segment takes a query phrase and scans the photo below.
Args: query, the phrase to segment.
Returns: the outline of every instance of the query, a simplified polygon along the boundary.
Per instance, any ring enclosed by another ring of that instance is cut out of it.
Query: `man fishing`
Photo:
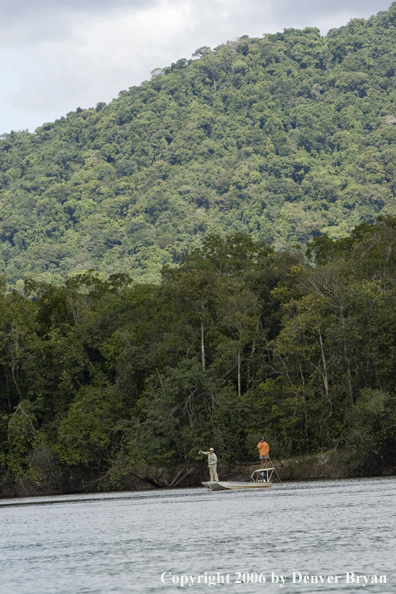
[[[199,450],[199,454],[203,454],[208,456],[208,465],[210,476],[210,481],[219,481],[217,473],[217,457],[215,453],[213,448],[209,448],[209,452],[204,452],[206,451]]]
[[[265,462],[266,469],[268,469],[269,449],[268,443],[264,441],[264,437],[261,437],[261,438],[258,444],[257,443],[257,447],[259,450],[259,457],[261,461],[261,468],[263,471],[264,467],[264,460]]]

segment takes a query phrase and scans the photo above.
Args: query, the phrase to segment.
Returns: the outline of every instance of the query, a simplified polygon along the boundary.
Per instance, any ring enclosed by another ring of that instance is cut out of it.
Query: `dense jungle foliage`
[[[213,235],[206,238],[202,247],[185,256],[178,268],[165,267],[161,284],[132,284],[126,274],[111,275],[106,281],[91,272],[68,279],[63,287],[26,280],[24,293],[2,291],[0,311],[0,475],[4,483],[58,490],[76,488],[121,487],[126,476],[143,467],[163,467],[198,460],[198,449],[214,446],[222,463],[255,461],[257,440],[263,433],[270,445],[273,458],[337,448],[345,454],[350,474],[396,472],[396,218],[384,218],[371,225],[362,223],[346,238],[334,240],[325,235],[310,242],[308,253],[315,266],[306,266],[299,250],[278,252],[240,232],[223,238]]]
[[[0,138],[0,269],[16,287],[23,287],[22,279],[31,278],[58,285],[69,274],[94,269],[104,274],[129,273],[136,282],[159,282],[162,265],[174,265],[187,253],[200,246],[205,235],[245,232],[279,249],[307,243],[323,231],[333,238],[343,237],[362,222],[374,222],[378,215],[396,216],[395,196],[396,148],[396,2],[389,9],[368,20],[356,19],[322,37],[316,28],[293,29],[260,38],[243,37],[213,49],[201,47],[191,60],[182,59],[168,67],[154,71],[152,80],[120,93],[119,98],[106,105],[100,102],[96,108],[76,110],[53,123],[44,124],[33,133],[15,131]]]

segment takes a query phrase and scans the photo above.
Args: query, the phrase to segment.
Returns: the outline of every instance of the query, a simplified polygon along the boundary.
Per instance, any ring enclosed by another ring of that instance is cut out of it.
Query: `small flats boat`
[[[202,485],[214,491],[227,490],[258,489],[256,488],[267,489],[271,488],[272,484],[271,479],[275,469],[273,468],[254,470],[250,478],[243,480],[235,479],[231,481],[210,481],[202,482]]]

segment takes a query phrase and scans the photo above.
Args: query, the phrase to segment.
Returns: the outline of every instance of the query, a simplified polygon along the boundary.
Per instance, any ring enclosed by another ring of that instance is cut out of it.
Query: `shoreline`
[[[201,482],[207,480],[207,468],[202,464],[192,465],[177,465],[171,468],[140,468],[123,479],[117,486],[113,486],[101,476],[79,484],[66,484],[55,488],[49,485],[35,485],[27,481],[5,482],[0,486],[0,499],[17,499],[29,497],[83,495],[105,493],[118,493],[130,491],[166,490],[201,486]],[[386,468],[377,473],[356,475],[348,471],[344,452],[329,451],[293,457],[281,460],[271,460],[282,482],[309,481],[332,479],[364,478],[396,476],[396,469]],[[219,479],[226,481],[235,478],[243,479],[249,477],[254,469],[260,468],[260,460],[244,464],[219,464],[218,469]],[[279,483],[277,479],[273,483]]]

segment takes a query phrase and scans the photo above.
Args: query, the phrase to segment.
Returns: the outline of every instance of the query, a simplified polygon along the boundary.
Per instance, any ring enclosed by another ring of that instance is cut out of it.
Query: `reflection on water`
[[[246,594],[259,592],[272,593],[360,592],[389,594],[396,591],[395,559],[396,553],[396,478],[291,483],[274,486],[271,491],[207,492],[204,488],[130,493],[30,498],[14,500],[0,500],[0,569],[2,594],[118,594],[159,592],[163,593],[216,591]],[[373,575],[386,576],[387,584],[371,585]],[[350,572],[354,583],[346,584],[345,572]],[[287,578],[283,585],[280,576]]]

